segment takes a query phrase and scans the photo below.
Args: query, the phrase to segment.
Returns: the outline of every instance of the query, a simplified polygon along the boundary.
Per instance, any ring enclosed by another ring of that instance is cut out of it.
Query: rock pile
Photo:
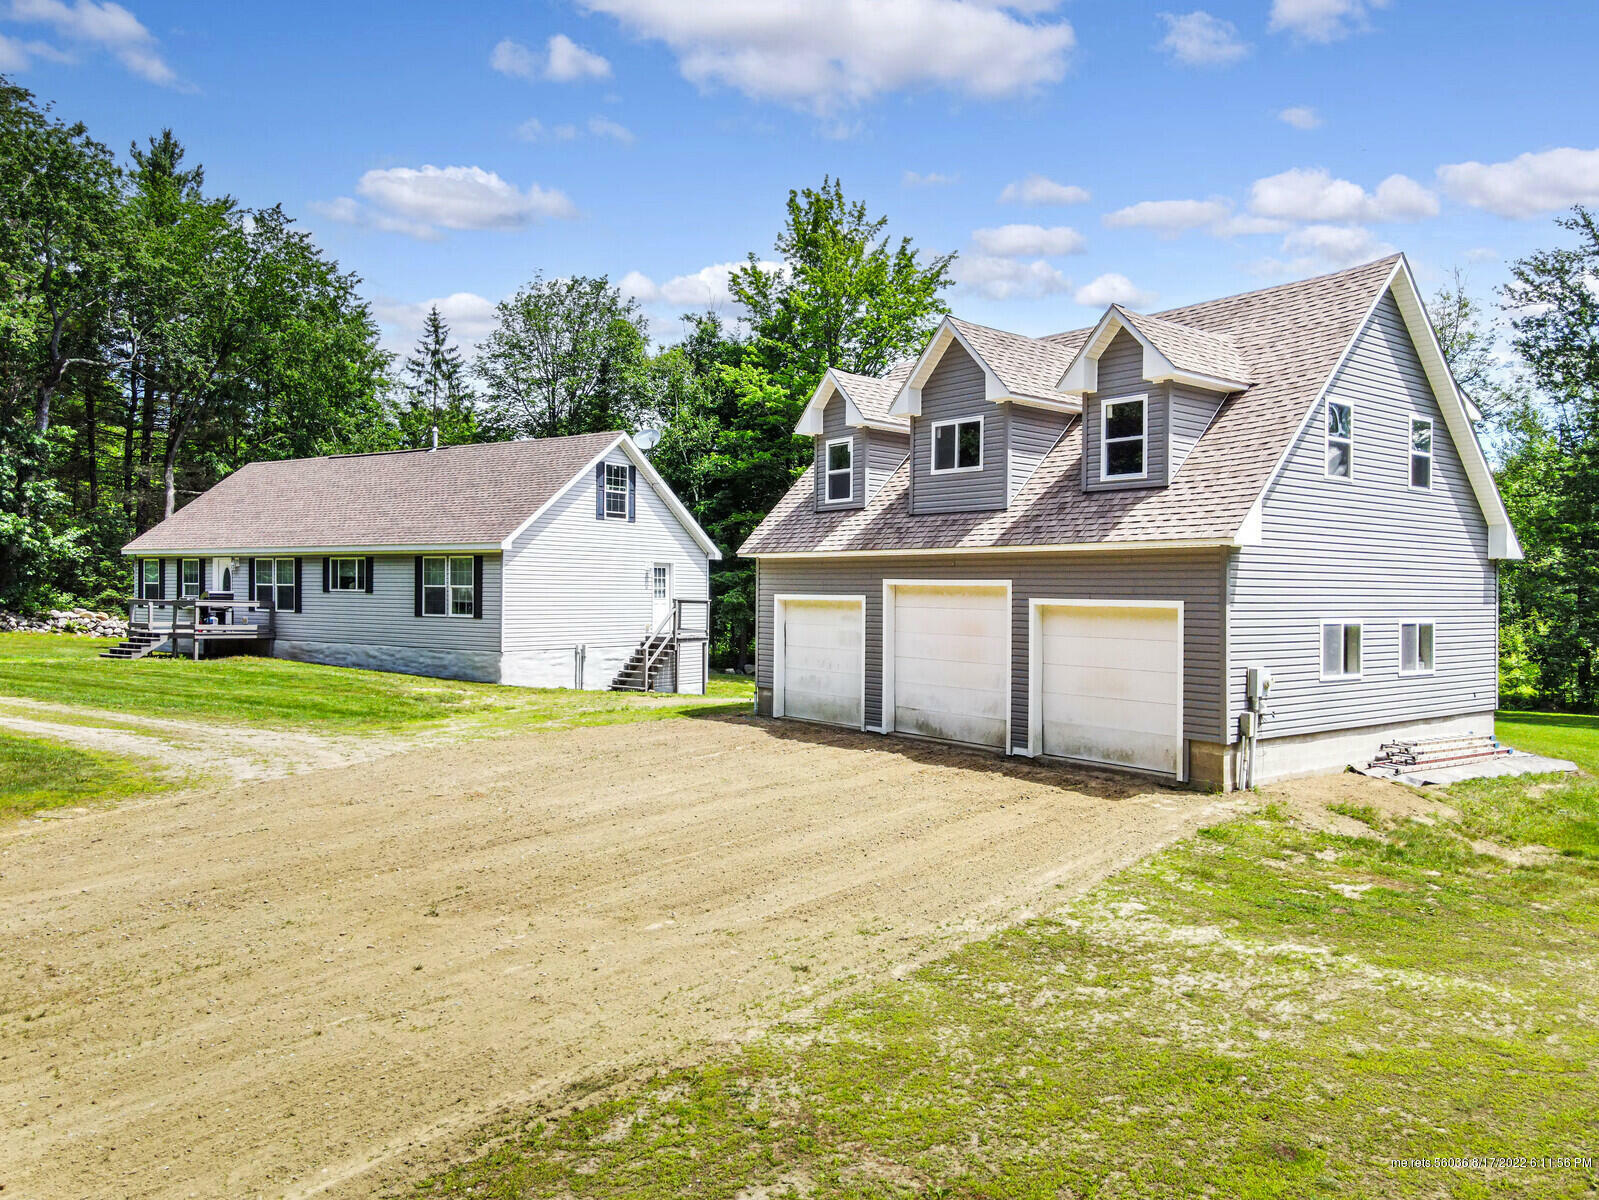
[[[28,617],[0,610],[0,632],[49,632],[66,633],[103,638],[124,638],[127,634],[127,622],[123,617],[81,608],[52,610],[46,617]]]

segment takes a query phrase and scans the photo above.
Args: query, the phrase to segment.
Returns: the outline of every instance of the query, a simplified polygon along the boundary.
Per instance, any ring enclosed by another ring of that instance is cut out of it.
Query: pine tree
[[[415,449],[431,446],[435,428],[441,445],[469,444],[477,439],[478,429],[473,397],[467,386],[465,368],[459,348],[451,343],[449,327],[436,306],[430,308],[414,353],[405,361],[401,386],[408,405],[398,416],[404,442]]]

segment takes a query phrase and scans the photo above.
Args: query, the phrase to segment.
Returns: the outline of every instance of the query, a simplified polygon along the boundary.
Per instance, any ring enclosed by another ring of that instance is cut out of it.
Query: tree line
[[[751,662],[755,628],[754,565],[731,554],[810,462],[811,447],[792,430],[827,367],[872,374],[920,351],[947,307],[953,256],[924,254],[831,180],[789,193],[775,242],[777,269],[752,252],[729,280],[738,318],[686,313],[671,345],[653,344],[646,314],[605,277],[535,278],[498,305],[491,333],[464,352],[436,308],[428,313],[413,352],[399,359],[385,352],[358,277],[342,270],[276,207],[252,208],[206,189],[204,171],[166,129],[119,160],[81,125],[58,122],[31,94],[0,79],[0,569],[0,607],[38,609],[77,599],[109,603],[127,587],[119,546],[247,461],[610,430],[659,430],[651,459],[728,557],[713,567],[713,658],[721,666]],[[1472,298],[1458,276],[1430,305],[1456,379],[1479,404],[1499,462],[1499,481],[1528,558],[1502,571],[1502,674],[1507,701],[1577,708],[1599,707],[1599,301],[1599,232],[1580,208],[1559,225],[1576,243],[1520,259],[1494,313]]]

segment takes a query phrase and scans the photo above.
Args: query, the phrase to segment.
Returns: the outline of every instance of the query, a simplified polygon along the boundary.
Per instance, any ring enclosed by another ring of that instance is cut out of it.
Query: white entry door
[[[774,603],[774,714],[860,728],[864,717],[864,597],[777,596]]]
[[[892,647],[885,646],[885,658],[892,662],[887,691],[891,694],[893,730],[944,740],[1005,749],[1010,697],[1011,614],[1009,592],[1005,584],[941,584],[900,581],[888,584],[885,611],[891,611]]]
[[[1182,772],[1182,609],[1179,603],[1054,602],[1040,600],[1033,603],[1031,667],[1033,704],[1032,725],[1034,752],[1180,776]]]
[[[660,629],[663,623],[670,614],[672,607],[672,564],[664,563],[653,564],[651,576],[652,612],[651,629]]]

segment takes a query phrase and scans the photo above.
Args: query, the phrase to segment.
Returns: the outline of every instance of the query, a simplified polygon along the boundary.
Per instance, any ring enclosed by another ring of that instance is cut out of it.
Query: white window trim
[[[178,582],[179,586],[179,599],[198,598],[202,591],[203,572],[198,558],[185,558],[179,560]],[[185,569],[190,562],[196,565],[196,573],[193,592],[189,591],[189,586],[185,576]]]
[[[1323,466],[1325,478],[1342,482],[1351,482],[1355,479],[1356,467],[1354,451],[1355,439],[1354,435],[1356,408],[1352,401],[1329,396],[1325,400],[1322,412],[1322,425],[1324,437]],[[1329,425],[1330,407],[1335,404],[1349,409],[1349,437],[1336,439],[1331,436]],[[1330,472],[1328,460],[1330,448],[1335,440],[1348,446],[1349,471],[1347,475],[1335,475]]]
[[[984,415],[958,417],[935,422],[930,427],[929,456],[929,473],[935,475],[981,472],[984,468],[985,460],[986,427]],[[936,464],[936,450],[938,430],[945,427],[974,423],[979,425],[979,456],[977,465],[963,467],[959,465],[959,431],[955,435],[955,467],[939,468]]]
[[[1432,487],[1435,463],[1435,454],[1431,448],[1423,455],[1414,450],[1414,427],[1418,424],[1426,424],[1429,432],[1429,447],[1435,446],[1436,428],[1432,418],[1411,413],[1407,427],[1407,484],[1411,490],[1430,491]],[[1428,460],[1428,482],[1425,487],[1414,484],[1414,463],[1419,456]]]
[[[627,479],[627,465],[608,462],[605,464],[604,513],[604,520],[627,520],[627,496],[628,492]],[[610,505],[610,498],[613,494],[622,496],[622,512],[612,513]],[[612,488],[611,483],[613,469],[621,472],[621,488]]]
[[[255,594],[250,597],[252,603],[259,603],[259,593],[261,586],[261,563],[273,563],[272,606],[276,612],[292,612],[292,606],[286,609],[279,604],[278,590],[284,586],[294,590],[295,584],[294,559],[290,557],[269,556],[255,558]],[[289,583],[280,583],[278,579],[277,563],[289,563],[290,579]],[[296,599],[300,599],[297,594]]]
[[[150,599],[159,598],[162,589],[161,568],[161,559],[145,558],[142,562],[140,570],[139,599]],[[155,590],[153,597],[148,591],[152,586]],[[152,566],[154,578],[151,578]]]
[[[328,565],[330,592],[365,592],[365,558],[358,556],[331,556]],[[339,585],[337,565],[342,562],[354,562],[356,565],[354,586],[346,588]]]
[[[474,616],[476,600],[475,589],[475,570],[474,555],[423,555],[423,619],[437,618],[441,617],[463,619],[470,619]],[[453,612],[453,593],[459,585],[453,585],[452,562],[459,559],[473,564],[473,584],[469,584],[466,589],[473,594],[474,610],[463,613]],[[426,584],[427,564],[430,559],[442,559],[445,563],[445,584]],[[426,597],[429,590],[443,590],[445,594],[445,611],[441,613],[431,613],[427,611]]]
[[[853,436],[827,440],[824,447],[824,456],[823,503],[828,504],[841,504],[853,501],[853,479],[854,475]],[[847,468],[835,470],[831,466],[831,449],[836,445],[845,445],[849,451],[849,463]],[[831,496],[830,482],[834,474],[846,474],[848,482],[848,493],[841,497]]]
[[[1427,677],[1436,674],[1437,642],[1437,621],[1431,617],[1404,618],[1399,622],[1398,659],[1398,675],[1403,678]],[[1403,630],[1405,626],[1418,626],[1418,659],[1419,657],[1419,626],[1429,626],[1432,630],[1432,666],[1414,670],[1405,670],[1403,658]]]
[[[1149,406],[1147,393],[1101,398],[1099,402],[1100,426],[1100,469],[1099,474],[1101,481],[1131,481],[1147,479],[1149,467],[1149,451],[1148,428]],[[1110,439],[1106,435],[1108,424],[1108,412],[1109,406],[1138,402],[1141,407],[1141,433],[1135,438],[1130,436],[1113,439],[1119,444],[1139,440],[1143,448],[1141,459],[1143,468],[1137,473],[1109,474],[1108,469],[1108,446]]]
[[[1330,617],[1321,619],[1316,626],[1318,635],[1316,648],[1319,670],[1319,677],[1322,682],[1358,681],[1364,678],[1366,661],[1364,638],[1364,622],[1358,619]],[[1361,629],[1360,671],[1353,673],[1327,674],[1324,650],[1325,642],[1325,629],[1329,626],[1338,626],[1342,629],[1351,626]]]

